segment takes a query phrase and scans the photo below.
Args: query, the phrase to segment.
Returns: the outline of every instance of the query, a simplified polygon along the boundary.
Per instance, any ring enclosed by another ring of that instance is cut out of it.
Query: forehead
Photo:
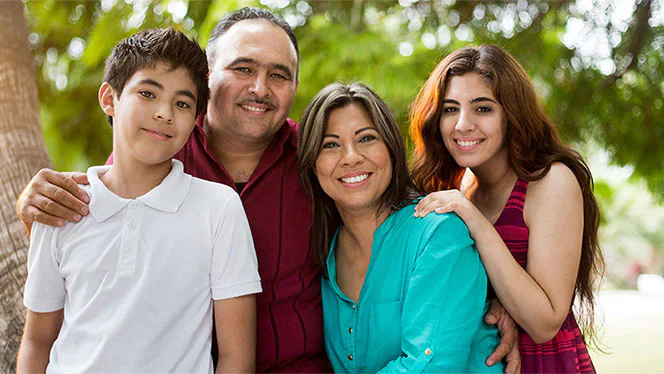
[[[217,60],[223,63],[227,63],[238,58],[250,58],[259,62],[267,64],[282,64],[291,67],[294,73],[297,65],[297,55],[294,47],[285,31],[280,27],[266,20],[259,19],[257,20],[246,20],[238,22],[232,26],[216,40],[216,48]]]
[[[356,103],[352,103],[339,108],[337,108],[331,111],[328,117],[326,128],[327,132],[340,132],[346,129],[353,131],[359,127],[376,127],[371,118],[368,112],[362,104]]]
[[[151,80],[161,84],[166,89],[171,88],[179,90],[187,89],[196,92],[195,85],[190,71],[183,66],[173,69],[173,65],[159,60],[154,67],[145,67],[137,70],[127,81],[127,85],[132,85],[139,84],[145,80]]]
[[[492,98],[494,97],[491,87],[484,77],[477,73],[467,73],[460,76],[453,76],[446,85],[446,90],[445,97],[470,97],[472,98],[482,96]]]

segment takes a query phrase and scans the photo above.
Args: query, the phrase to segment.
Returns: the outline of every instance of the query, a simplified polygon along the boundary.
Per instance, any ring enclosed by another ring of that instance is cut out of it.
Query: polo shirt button
[[[126,254],[131,254],[132,252],[132,248],[126,248],[125,251]]]
[[[352,335],[353,329],[351,326],[348,330],[350,334],[351,333]]]
[[[352,309],[356,309],[356,305],[354,303],[352,306]]]
[[[427,348],[425,351],[425,355],[429,356],[429,354],[430,356],[432,352],[430,348]]]
[[[351,362],[353,359],[353,358],[352,354],[350,354],[349,353],[348,358]]]
[[[132,201],[131,203],[130,201],[130,205],[129,203],[130,208],[136,208],[138,207],[138,203],[136,201]]]
[[[135,224],[132,222],[131,221],[128,225],[128,228],[133,230],[135,228]]]

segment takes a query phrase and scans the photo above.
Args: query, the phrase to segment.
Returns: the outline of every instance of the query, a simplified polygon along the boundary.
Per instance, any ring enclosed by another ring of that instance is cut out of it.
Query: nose
[[[157,109],[154,114],[154,119],[158,121],[167,122],[168,124],[172,124],[173,122],[173,111],[171,107],[171,105],[169,105],[163,104],[165,105],[160,105]]]
[[[471,111],[461,110],[458,120],[455,126],[456,131],[462,134],[468,134],[474,131],[475,127],[474,118]]]
[[[259,98],[263,98],[269,95],[269,89],[267,85],[267,76],[264,74],[256,74],[250,84],[248,89],[249,93]]]
[[[343,148],[342,162],[343,166],[354,167],[362,163],[364,159],[364,155],[357,150],[354,144],[350,144]]]

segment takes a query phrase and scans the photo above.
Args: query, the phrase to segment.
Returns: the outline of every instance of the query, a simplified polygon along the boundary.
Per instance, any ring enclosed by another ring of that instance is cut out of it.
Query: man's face
[[[284,123],[290,111],[297,88],[296,72],[297,66],[297,54],[286,32],[276,25],[264,20],[245,20],[235,24],[216,40],[216,58],[210,66],[210,86],[211,96],[208,105],[207,119],[210,131],[225,137],[229,141],[250,143],[258,141],[268,142]]]

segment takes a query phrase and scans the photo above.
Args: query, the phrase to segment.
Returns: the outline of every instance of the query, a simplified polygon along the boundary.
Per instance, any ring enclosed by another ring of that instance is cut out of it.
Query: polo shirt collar
[[[184,172],[183,164],[179,161],[174,159],[171,162],[171,170],[161,183],[147,193],[135,199],[136,200],[154,209],[169,213],[175,213],[180,207],[187,195],[191,184],[192,177]],[[87,172],[90,189],[91,198],[89,206],[91,215],[99,222],[103,221],[116,214],[128,205],[133,199],[125,199],[118,196],[109,190],[100,179],[98,175],[104,173],[111,169],[112,165],[90,167]]]

